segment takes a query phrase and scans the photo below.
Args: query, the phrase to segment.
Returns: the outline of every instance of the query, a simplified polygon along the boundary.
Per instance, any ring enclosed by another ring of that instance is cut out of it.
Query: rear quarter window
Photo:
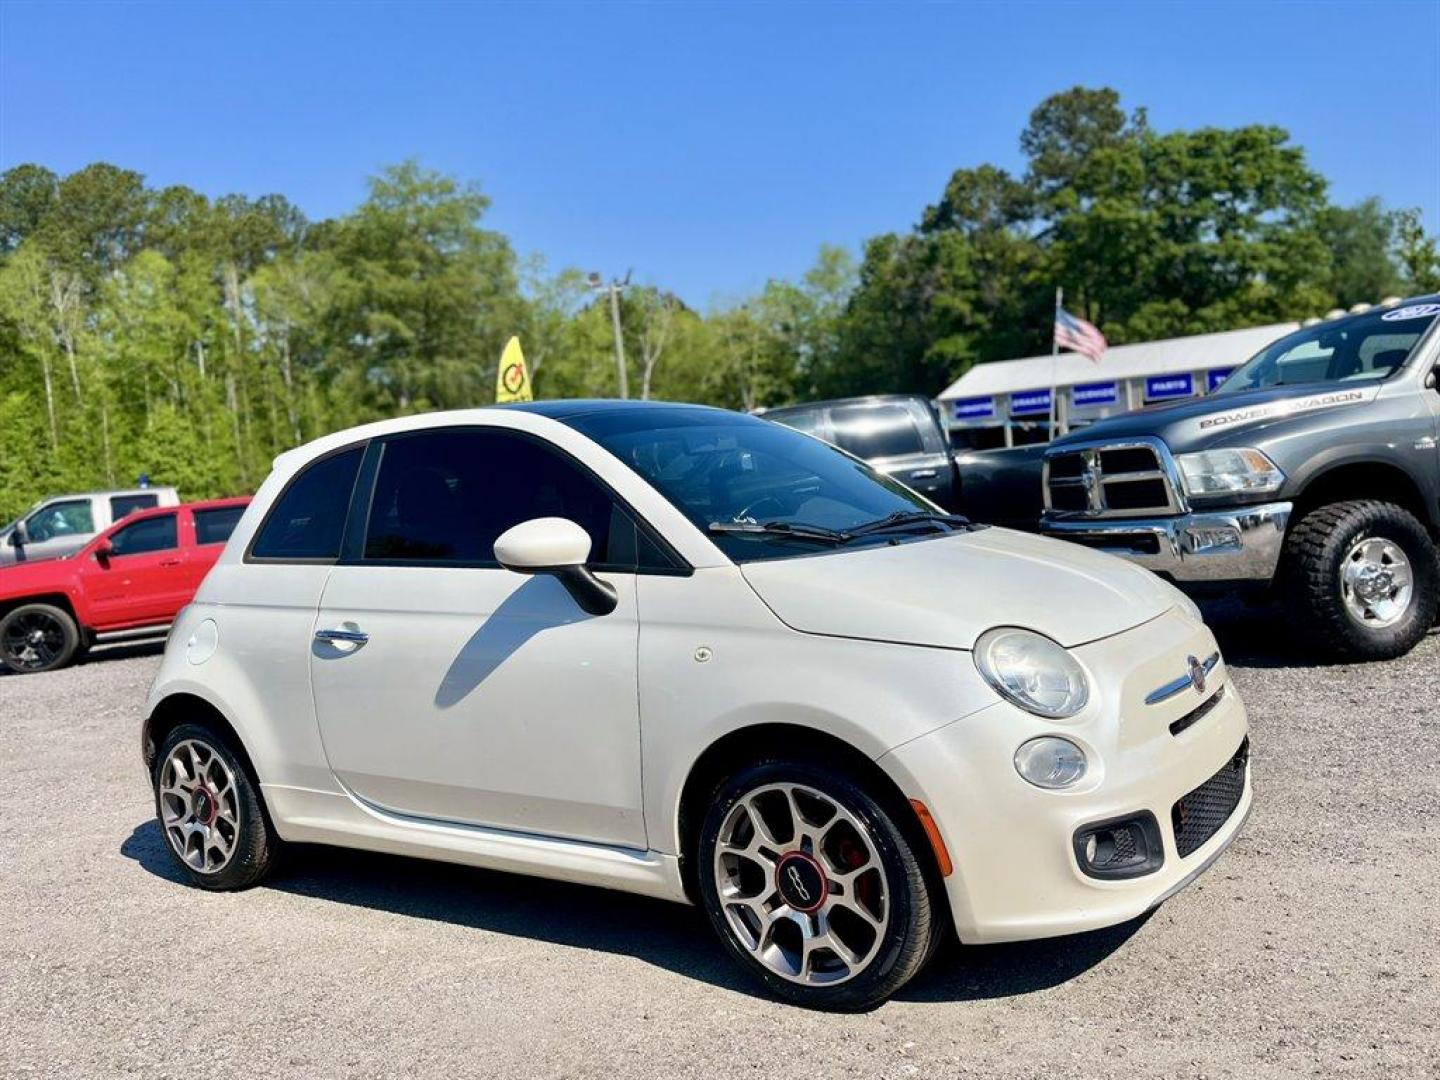
[[[308,466],[291,481],[269,512],[250,548],[250,558],[287,561],[333,560],[339,557],[346,518],[363,451],[361,447],[354,447],[321,459]]]
[[[197,545],[222,544],[228,540],[246,507],[234,506],[194,511],[194,517]]]

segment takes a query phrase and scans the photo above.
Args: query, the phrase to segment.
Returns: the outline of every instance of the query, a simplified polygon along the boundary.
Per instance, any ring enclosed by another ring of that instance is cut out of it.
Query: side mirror
[[[111,558],[113,554],[113,548],[109,540],[100,543],[95,547],[94,554],[97,561],[102,567],[108,567]]]
[[[19,549],[30,543],[28,528],[24,520],[19,520],[15,524],[8,537],[8,543],[12,548]]]
[[[1424,385],[1428,389],[1436,389],[1437,385],[1437,379],[1440,379],[1440,367],[1438,367],[1427,374]]]
[[[582,609],[591,615],[605,615],[614,610],[619,600],[613,586],[597,578],[586,565],[591,546],[590,537],[579,525],[565,518],[549,517],[532,519],[514,526],[501,535],[493,545],[496,560],[506,569],[522,574],[548,574],[556,577],[566,588]]]

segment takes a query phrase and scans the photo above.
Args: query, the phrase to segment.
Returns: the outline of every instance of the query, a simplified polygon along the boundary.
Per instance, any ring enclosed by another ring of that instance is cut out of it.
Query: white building
[[[1056,387],[1056,420],[1060,432],[1151,403],[1179,400],[1211,392],[1234,368],[1274,340],[1300,327],[1293,322],[1252,328],[1110,347],[1098,363],[1076,353],[1049,354],[975,365],[939,395],[940,409],[956,445],[984,448],[1048,441],[1052,386]]]

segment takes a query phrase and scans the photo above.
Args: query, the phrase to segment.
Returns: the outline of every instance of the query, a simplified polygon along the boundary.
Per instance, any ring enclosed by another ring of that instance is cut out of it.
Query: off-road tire
[[[1329,658],[1352,661],[1386,660],[1407,654],[1434,625],[1440,602],[1440,553],[1428,531],[1414,515],[1396,504],[1375,500],[1355,500],[1329,504],[1310,511],[1289,531],[1282,556],[1281,579],[1283,598],[1294,623]],[[1365,628],[1346,608],[1340,589],[1341,562],[1356,542],[1369,535],[1391,541],[1399,547],[1411,564],[1414,586],[1408,609],[1399,622],[1384,628]]]

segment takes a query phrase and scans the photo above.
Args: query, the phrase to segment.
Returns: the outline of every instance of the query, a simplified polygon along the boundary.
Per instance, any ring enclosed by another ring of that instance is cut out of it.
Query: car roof
[[[595,414],[615,415],[620,414],[642,414],[646,412],[681,409],[699,412],[729,412],[710,406],[660,401],[617,399],[554,399],[549,400],[501,405],[494,408],[527,412],[564,422]]]

